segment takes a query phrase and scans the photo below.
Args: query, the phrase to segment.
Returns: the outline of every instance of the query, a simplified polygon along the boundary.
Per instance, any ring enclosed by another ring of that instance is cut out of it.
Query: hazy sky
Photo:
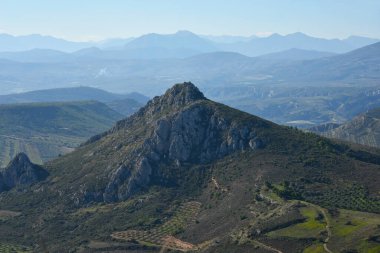
[[[274,32],[285,34],[296,32],[303,32],[314,36],[330,38],[343,38],[353,34],[358,35],[380,38],[380,0],[0,0],[0,33],[8,33],[16,35],[20,35],[36,33],[55,36],[75,40],[97,40],[114,37],[130,37],[152,32],[159,33],[172,33],[178,30],[188,30],[200,34],[223,35],[221,34],[241,35],[264,34]]]

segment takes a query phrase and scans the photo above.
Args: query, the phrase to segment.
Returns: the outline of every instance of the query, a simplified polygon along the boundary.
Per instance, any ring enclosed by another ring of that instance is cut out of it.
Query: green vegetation
[[[357,252],[361,253],[368,252],[376,252],[379,248],[380,244],[379,240],[380,236],[380,214],[368,213],[342,209],[332,209],[326,210],[316,205],[301,201],[298,206],[303,216],[308,218],[305,222],[299,223],[271,231],[265,235],[273,239],[284,238],[312,238],[313,240],[302,252],[325,252],[322,242],[326,242],[327,248],[333,252]],[[270,191],[279,191],[284,190],[284,184],[274,185],[266,183],[270,190],[265,193],[268,198]],[[280,205],[286,205],[286,203],[295,202],[294,200],[283,200]],[[330,232],[326,229],[328,224]],[[286,217],[290,214],[284,214]]]
[[[331,249],[336,250],[344,248],[347,249],[354,249],[360,252],[372,252],[370,251],[380,247],[380,243],[375,239],[372,240],[371,238],[376,238],[376,235],[379,235],[380,218],[380,214],[374,214],[348,210],[340,209],[338,211],[330,212],[331,225],[332,235],[329,245]]]
[[[277,185],[270,185],[271,189],[279,196],[286,199],[292,199],[305,200],[322,206],[328,208],[340,208],[363,211],[378,213],[380,213],[380,199],[376,198],[370,197],[368,190],[365,186],[361,186],[347,182],[340,185],[331,185],[329,179],[320,177],[318,178],[313,178],[305,180],[303,178],[300,180],[295,180],[291,182],[287,181]],[[308,186],[314,183],[318,184],[318,189],[306,190]],[[325,188],[327,190],[320,190]]]
[[[0,242],[0,253],[31,253],[32,251],[26,247],[15,245],[14,245],[3,243]]]
[[[305,249],[304,249],[303,253],[325,253],[325,251],[323,245],[324,244],[315,244],[311,246]]]
[[[307,238],[320,238],[321,232],[324,232],[326,224],[321,217],[321,214],[314,207],[308,206],[300,208],[300,213],[306,218],[305,222],[300,223],[281,229],[273,231],[268,233],[268,236],[273,237],[284,237]]]

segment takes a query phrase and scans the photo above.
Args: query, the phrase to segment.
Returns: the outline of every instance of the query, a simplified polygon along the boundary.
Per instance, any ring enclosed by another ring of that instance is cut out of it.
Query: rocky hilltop
[[[40,166],[31,163],[27,155],[23,153],[19,153],[9,164],[7,167],[0,172],[0,192],[9,190],[15,187],[20,186],[29,186],[37,182],[44,180],[49,174],[47,171]]]
[[[79,170],[87,170],[87,165],[96,154],[100,144],[105,150],[99,151],[107,154],[104,161],[108,164],[100,171],[104,176],[104,182],[107,182],[100,191],[95,192],[91,189],[86,189],[83,196],[76,196],[78,203],[93,201],[104,201],[109,202],[125,200],[141,190],[153,184],[165,185],[178,183],[173,177],[165,178],[160,168],[163,165],[181,168],[196,164],[207,164],[233,153],[264,148],[265,140],[258,135],[257,128],[270,128],[273,124],[262,120],[260,121],[240,111],[238,117],[234,118],[236,111],[206,99],[194,84],[190,83],[176,84],[162,96],[156,97],[134,115],[117,123],[115,127],[103,134],[94,137],[81,149],[96,145],[97,147],[94,151],[86,154]],[[133,146],[133,150],[129,149]]]

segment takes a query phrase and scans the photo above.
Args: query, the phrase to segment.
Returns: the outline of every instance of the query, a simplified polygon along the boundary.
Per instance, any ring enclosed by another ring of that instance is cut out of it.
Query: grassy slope
[[[380,235],[380,214],[367,213],[343,209],[336,209],[332,210],[326,209],[303,201],[303,205],[299,209],[305,218],[305,221],[268,232],[263,236],[268,236],[271,238],[283,239],[297,238],[295,239],[309,238],[313,239],[303,250],[304,253],[311,253],[326,252],[323,244],[326,244],[326,247],[333,252],[357,252],[378,252],[380,247],[380,243],[373,238]],[[282,205],[290,201],[285,200],[280,200]],[[270,191],[265,193],[269,195]]]
[[[99,102],[88,102],[41,103],[7,105],[0,105],[0,165],[5,166],[13,156],[19,152],[24,152],[28,154],[33,162],[40,163],[47,160],[70,151],[91,136],[106,130],[114,124],[122,116]]]

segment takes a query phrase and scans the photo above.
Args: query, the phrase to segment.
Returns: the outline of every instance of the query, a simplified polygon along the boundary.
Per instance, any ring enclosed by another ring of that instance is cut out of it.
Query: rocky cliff
[[[110,202],[127,199],[136,193],[154,184],[176,184],[172,179],[163,179],[162,164],[166,166],[172,166],[186,170],[186,166],[197,164],[207,164],[233,153],[264,148],[266,143],[265,139],[261,138],[257,132],[257,128],[268,127],[275,125],[263,120],[255,120],[256,118],[206,99],[202,93],[191,83],[176,84],[163,95],[152,100],[135,114],[128,118],[117,123],[115,127],[106,133],[94,137],[80,149],[86,150],[93,145],[97,146],[98,151],[86,151],[90,156],[105,155],[105,164],[101,174],[102,180],[105,184],[94,189],[90,189],[84,185],[80,194],[75,194],[75,201],[79,203],[91,201],[103,201]],[[79,170],[86,170],[91,161],[85,158]],[[114,147],[111,151],[109,147]]]
[[[330,130],[326,131],[320,133],[324,136],[331,138],[339,139],[360,144],[364,145],[369,146],[380,148],[380,108],[376,108],[378,109],[373,109],[365,113],[360,114],[350,121],[340,126]]]
[[[151,126],[150,132],[139,149],[134,150],[138,155],[133,159],[125,162],[114,170],[111,175],[103,196],[105,201],[124,200],[150,184],[152,174],[155,174],[155,181],[159,181],[157,177],[160,177],[159,167],[160,163],[173,164],[179,167],[183,164],[205,164],[235,152],[247,150],[253,150],[264,147],[264,141],[257,137],[253,122],[244,125],[237,121],[226,118],[213,103],[206,99],[202,93],[191,83],[176,84],[162,96],[154,98],[148,105],[132,117],[120,122],[109,134],[115,134],[143,121],[145,125]]]

